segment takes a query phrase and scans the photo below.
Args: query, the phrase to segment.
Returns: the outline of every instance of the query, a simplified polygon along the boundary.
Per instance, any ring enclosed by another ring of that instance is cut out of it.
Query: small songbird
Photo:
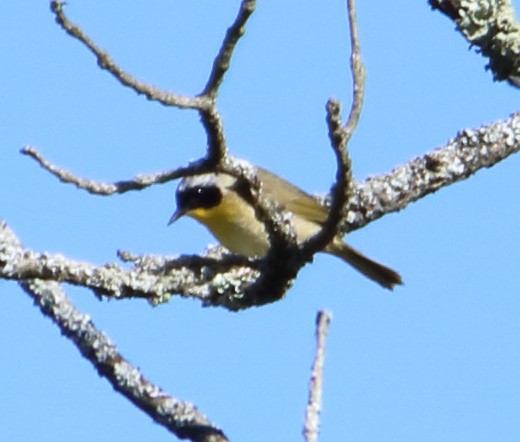
[[[249,189],[244,189],[236,178],[224,173],[207,173],[183,178],[179,184],[176,193],[177,208],[167,224],[169,225],[184,215],[188,215],[206,226],[221,244],[232,252],[250,257],[262,257],[266,255],[270,246],[264,224],[256,218],[254,209],[245,193]],[[264,197],[271,200],[284,210],[292,213],[292,224],[296,234],[297,242],[301,243],[317,233],[322,227],[328,217],[328,210],[317,202],[314,198],[297,187],[265,169],[257,168],[257,175],[262,184],[262,192]],[[343,242],[339,234],[323,251],[342,259],[370,279],[391,290],[396,285],[403,284],[399,274],[393,270],[368,258]]]

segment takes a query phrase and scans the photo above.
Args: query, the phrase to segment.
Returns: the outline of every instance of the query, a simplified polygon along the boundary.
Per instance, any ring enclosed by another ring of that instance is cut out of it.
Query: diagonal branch
[[[463,129],[443,147],[426,153],[420,157],[414,158],[386,174],[369,178],[355,187],[353,194],[348,206],[348,214],[341,230],[346,233],[359,228],[390,213],[400,211],[408,205],[440,189],[468,178],[479,170],[493,166],[520,150],[520,113],[515,113],[507,119],[473,129]]]
[[[223,442],[228,440],[222,431],[213,424],[192,404],[175,399],[145,378],[138,369],[132,365],[120,354],[115,346],[105,334],[98,330],[88,316],[80,312],[75,308],[57,283],[38,280],[31,280],[20,283],[22,287],[40,309],[44,315],[50,318],[59,328],[61,333],[71,340],[76,346],[80,352],[94,367],[100,376],[105,377],[110,383],[112,387],[149,416],[156,422],[181,439],[187,439],[198,442]]]
[[[98,330],[88,316],[78,311],[69,300],[57,282],[34,279],[24,279],[20,281],[22,287],[44,314],[54,322],[63,334],[73,342],[81,353],[94,367],[99,374],[107,379],[115,389],[148,415],[156,422],[180,438],[200,442],[224,442],[228,440],[222,431],[213,424],[192,404],[175,399],[149,381],[119,353],[116,347],[105,334]],[[3,243],[0,257],[5,257],[6,253],[16,254],[26,252],[14,234],[5,224],[0,223],[0,237]]]
[[[219,53],[214,61],[211,73],[204,89],[201,95],[207,95],[212,97],[216,97],[217,93],[225,74],[229,68],[234,49],[239,40],[245,34],[245,26],[249,18],[254,11],[256,4],[256,0],[242,0],[240,9],[234,23],[228,29],[225,37],[220,49]]]
[[[141,190],[155,184],[163,184],[179,178],[197,173],[202,173],[209,170],[208,166],[206,161],[202,160],[194,162],[186,166],[167,171],[144,175],[139,175],[132,179],[119,181],[112,183],[101,182],[79,177],[67,170],[51,163],[42,156],[40,152],[31,146],[26,146],[19,152],[34,159],[39,165],[64,183],[71,184],[92,194],[105,196],[125,193],[129,191]]]
[[[194,97],[175,94],[158,88],[138,80],[120,68],[112,59],[108,53],[104,51],[98,46],[76,25],[67,18],[63,10],[65,2],[52,0],[50,4],[51,9],[55,16],[56,21],[65,32],[85,45],[95,56],[99,67],[109,72],[123,85],[132,89],[138,94],[144,94],[149,100],[156,101],[166,106],[174,106],[179,108],[192,109],[198,109],[207,108],[212,102],[206,97]]]
[[[466,39],[472,47],[478,48],[478,52],[489,59],[489,64],[485,67],[493,72],[494,79],[498,81],[507,80],[512,86],[520,87],[520,26],[515,17],[515,12],[510,0],[490,0],[486,1],[478,0],[428,0],[432,9],[438,9],[455,22],[459,31]]]

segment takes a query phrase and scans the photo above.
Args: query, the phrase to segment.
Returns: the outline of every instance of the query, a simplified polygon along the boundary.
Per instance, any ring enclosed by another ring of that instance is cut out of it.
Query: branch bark
[[[94,367],[99,375],[107,379],[115,390],[152,418],[156,422],[181,439],[188,439],[195,442],[227,442],[229,438],[192,404],[174,398],[146,379],[137,368],[128,362],[118,351],[116,347],[106,335],[97,329],[88,316],[80,312],[75,308],[57,283],[38,280],[28,280],[20,284],[26,293],[32,298],[43,314],[52,320],[59,328],[62,334],[71,340],[82,354]]]
[[[22,152],[37,161],[43,168],[63,182],[72,184],[93,194],[108,195],[142,189],[189,175],[210,171],[222,171],[246,180],[252,188],[252,199],[258,218],[265,224],[273,247],[266,260],[252,260],[227,254],[216,248],[201,256],[160,257],[156,256],[133,256],[127,252],[120,252],[120,258],[134,266],[129,271],[115,264],[97,266],[56,255],[35,252],[23,247],[7,224],[0,222],[0,279],[17,280],[38,305],[76,345],[80,351],[119,392],[179,437],[199,441],[226,441],[226,436],[192,405],[172,398],[148,381],[120,355],[110,340],[70,303],[58,283],[65,282],[89,288],[98,296],[117,298],[143,298],[154,304],[168,301],[174,293],[199,299],[203,305],[218,306],[234,311],[275,301],[284,295],[301,267],[339,231],[345,233],[360,228],[433,192],[467,178],[480,169],[493,166],[520,149],[520,114],[480,128],[463,130],[443,147],[412,160],[388,173],[357,184],[351,179],[350,162],[346,146],[359,118],[363,95],[364,71],[360,59],[352,0],[349,9],[352,50],[351,62],[354,80],[354,99],[346,125],[341,124],[339,103],[329,100],[327,112],[330,138],[338,163],[336,181],[330,196],[320,200],[331,208],[328,224],[319,235],[298,250],[290,222],[276,212],[275,207],[263,200],[261,186],[252,167],[229,156],[221,117],[215,103],[219,88],[229,67],[233,52],[255,7],[255,0],[243,0],[234,23],[229,27],[202,94],[190,96],[168,92],[139,81],[123,70],[77,26],[68,20],[63,11],[63,3],[52,0],[51,5],[57,22],[64,31],[87,47],[95,56],[99,65],[126,87],[164,105],[198,110],[207,137],[207,152],[205,157],[184,167],[113,183],[102,183],[82,178],[50,163],[35,148],[25,147]],[[476,9],[472,1],[438,1],[430,0],[430,4],[454,19],[470,43],[479,46],[490,61],[496,79],[507,78],[510,83],[518,85],[518,25],[512,20],[510,5],[503,0],[495,10],[509,14],[501,18]],[[306,433],[309,441],[316,439],[321,381],[311,388]],[[313,378],[320,380],[326,324],[318,327],[318,347]],[[325,314],[321,319],[328,324]]]
[[[112,264],[98,267],[85,263],[80,263],[58,256],[37,253],[26,250],[18,255],[6,254],[4,241],[0,228],[0,277],[10,279],[37,278],[64,281],[89,287],[99,294],[116,298],[131,297],[143,297],[153,303],[168,301],[173,293],[196,298],[202,301],[204,305],[219,306],[232,310],[237,310],[274,301],[280,297],[280,293],[267,298],[265,290],[269,290],[268,281],[274,284],[272,271],[267,274],[264,283],[251,290],[252,285],[259,275],[259,270],[265,270],[261,263],[229,256],[223,264],[218,262],[222,255],[211,253],[205,257],[181,257],[170,259],[166,257],[140,257],[133,269],[128,271]],[[479,170],[495,165],[520,149],[520,112],[507,119],[475,129],[463,129],[445,146],[412,160],[384,175],[372,177],[357,185],[353,184],[352,195],[346,208],[346,217],[340,230],[345,233],[358,229],[388,214],[402,210],[408,205],[442,188],[468,178]],[[275,283],[282,295],[293,281],[289,280],[285,285]],[[331,201],[324,199],[325,204]]]
[[[148,380],[118,352],[117,348],[105,334],[98,330],[88,316],[78,311],[70,301],[58,283],[29,277],[18,279],[21,286],[45,315],[57,325],[63,335],[70,339],[82,354],[94,367],[99,375],[107,379],[115,389],[155,421],[180,438],[200,442],[224,442],[229,441],[222,431],[213,424],[192,404],[173,398]],[[0,236],[2,240],[1,261],[6,258],[6,253],[14,255],[24,254],[24,249],[14,234],[4,223],[0,223]],[[10,264],[2,262],[3,269]]]
[[[507,80],[512,86],[520,87],[520,24],[516,21],[514,9],[509,0],[429,0],[430,7],[439,10],[454,21],[458,30],[472,46],[478,48],[478,52],[489,59],[486,69],[492,70],[495,81]]]
[[[319,418],[321,407],[324,375],[323,377],[325,357],[325,345],[332,316],[328,311],[323,310],[317,313],[315,334],[316,336],[316,350],[311,372],[311,378],[309,388],[309,397],[305,415],[305,422],[303,432],[304,438],[306,442],[317,442],[319,429]]]

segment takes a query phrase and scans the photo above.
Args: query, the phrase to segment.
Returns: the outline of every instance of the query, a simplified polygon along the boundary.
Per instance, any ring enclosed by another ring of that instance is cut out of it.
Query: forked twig
[[[340,113],[341,109],[340,103],[336,100],[330,98],[327,103],[327,123],[329,130],[329,137],[336,159],[337,169],[336,178],[331,190],[329,215],[322,229],[303,246],[303,253],[307,255],[322,250],[330,243],[340,230],[346,207],[353,192],[353,183],[350,157],[348,153],[347,145],[358,123],[362,108],[364,95],[365,71],[362,63],[359,43],[354,0],[347,0],[351,48],[351,72],[353,80],[353,97],[347,122],[342,126]]]

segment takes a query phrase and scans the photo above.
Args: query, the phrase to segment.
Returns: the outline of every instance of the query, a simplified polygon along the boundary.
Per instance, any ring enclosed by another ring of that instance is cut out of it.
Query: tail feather
[[[353,248],[344,243],[333,243],[326,251],[342,259],[368,278],[386,288],[392,290],[394,286],[403,284],[401,277],[397,272],[379,263],[372,260]]]

